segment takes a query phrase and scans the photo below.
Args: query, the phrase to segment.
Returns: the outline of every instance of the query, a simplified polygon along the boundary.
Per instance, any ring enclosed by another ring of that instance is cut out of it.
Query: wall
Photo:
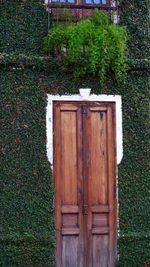
[[[46,157],[46,130],[45,126],[46,106],[46,93],[54,94],[78,93],[78,87],[91,87],[94,94],[99,92],[99,85],[97,80],[91,77],[75,80],[70,73],[66,73],[55,61],[55,59],[45,57],[42,50],[43,38],[47,31],[47,15],[41,2],[37,0],[13,1],[10,6],[10,1],[2,1],[0,41],[1,41],[0,54],[0,80],[2,107],[3,114],[2,123],[2,173],[1,179],[3,191],[1,195],[1,201],[3,209],[2,213],[0,242],[1,246],[0,265],[4,267],[18,267],[22,266],[49,267],[53,266],[55,236],[54,227],[54,214],[53,199],[54,191],[52,183],[50,167]],[[114,94],[121,94],[123,98],[124,157],[119,169],[119,173],[120,235],[119,239],[120,267],[139,267],[144,266],[144,261],[149,260],[150,250],[148,241],[150,237],[148,230],[148,202],[149,198],[148,191],[148,148],[149,130],[148,119],[149,63],[147,59],[148,44],[147,39],[147,11],[148,1],[142,1],[142,7],[139,1],[131,1],[125,0],[122,4],[121,23],[127,26],[131,36],[129,41],[130,49],[129,69],[126,83],[117,86],[112,79],[108,79],[107,86],[103,93]]]

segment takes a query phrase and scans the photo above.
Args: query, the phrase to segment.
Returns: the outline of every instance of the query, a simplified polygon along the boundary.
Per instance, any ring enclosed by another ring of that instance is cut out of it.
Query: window
[[[52,0],[51,3],[76,3],[76,0]]]
[[[58,24],[61,20],[61,22],[68,23],[71,21],[75,23],[80,20],[83,19],[93,16],[94,10],[97,7],[99,11],[104,10],[110,14],[110,17],[113,22],[117,24],[119,20],[117,9],[117,0],[45,0],[45,4],[47,5],[48,17],[48,30],[50,29],[52,22],[52,20],[56,22]]]
[[[45,0],[45,4],[58,3],[66,3],[70,4],[69,3],[73,4],[77,3],[78,4],[84,4],[82,5],[86,4],[99,5],[104,5],[108,4],[106,5],[111,5],[110,1],[106,0]]]
[[[85,0],[85,3],[88,4],[107,4],[107,1],[105,0]]]

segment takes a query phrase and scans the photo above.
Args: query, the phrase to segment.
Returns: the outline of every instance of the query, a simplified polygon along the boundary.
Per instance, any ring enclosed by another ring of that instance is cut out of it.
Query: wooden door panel
[[[92,228],[100,227],[104,227],[108,226],[108,218],[107,214],[93,213],[93,221]]]
[[[101,111],[101,108],[100,111],[91,111],[89,125],[91,129],[91,134],[89,137],[89,148],[88,148],[90,152],[89,154],[90,176],[90,180],[89,184],[90,188],[90,196],[92,203],[90,204],[95,205],[101,204],[106,205],[108,202],[108,183],[107,162],[107,141],[106,143],[107,137],[107,116],[106,111]]]
[[[68,267],[72,266],[74,267],[78,267],[78,260],[77,262],[78,256],[78,237],[76,236],[64,236],[62,242],[62,265],[60,266],[64,267]]]
[[[65,111],[60,113],[61,119],[61,163],[62,161],[61,169],[62,181],[63,179],[62,186],[62,200],[64,205],[77,205],[78,200],[77,199],[77,136],[76,129],[77,131],[76,118],[76,112],[72,111]]]
[[[84,144],[86,152],[85,163],[86,173],[84,177],[86,181],[84,201],[88,208],[88,214],[85,219],[87,224],[86,236],[88,244],[88,260],[85,267],[94,267],[98,266],[107,267],[113,267],[116,259],[115,250],[116,226],[116,218],[114,206],[116,205],[115,186],[115,167],[114,169],[115,161],[115,127],[113,113],[113,105],[97,105],[94,107],[89,105],[83,107],[83,119],[85,144]]]
[[[92,266],[97,267],[103,267],[108,266],[108,256],[109,258],[108,243],[109,243],[108,236],[104,235],[95,235],[93,236],[92,253],[93,256],[92,261]]]
[[[54,178],[56,191],[55,195],[56,215],[56,230],[57,240],[56,263],[56,267],[114,267],[116,260],[116,239],[117,235],[116,196],[115,167],[116,169],[115,132],[115,103],[108,103],[64,102],[56,102],[54,105]]]
[[[83,260],[82,262],[83,252],[81,238],[83,241],[82,232],[82,225],[83,225],[81,216],[82,210],[81,189],[81,185],[82,173],[80,159],[80,151],[83,151],[80,147],[82,143],[80,138],[80,133],[79,129],[81,125],[80,119],[78,119],[79,115],[79,111],[75,104],[65,104],[56,103],[54,106],[54,146],[58,145],[54,152],[54,159],[57,163],[57,167],[54,163],[54,177],[56,189],[55,197],[56,213],[56,226],[57,240],[56,263],[56,267],[83,267]]]
[[[71,266],[77,266],[79,237],[79,216],[78,199],[77,162],[77,129],[76,118],[77,114],[76,112],[76,108],[69,105],[67,109],[61,106],[60,113],[60,119],[61,141],[61,185],[62,183],[61,189],[62,193],[61,204],[62,220],[61,227],[62,249],[62,267]]]

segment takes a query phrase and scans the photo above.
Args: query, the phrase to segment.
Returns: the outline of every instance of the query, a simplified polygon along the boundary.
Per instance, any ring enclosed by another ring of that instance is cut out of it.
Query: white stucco
[[[117,156],[117,165],[121,162],[123,155],[123,142],[122,123],[122,105],[121,96],[117,95],[90,95],[87,99],[83,98],[79,95],[61,95],[63,96],[57,95],[52,95],[48,94],[47,97],[48,102],[47,105],[46,121],[47,141],[47,153],[48,159],[53,166],[53,101],[86,101],[96,101],[111,102],[115,102],[116,104],[116,136]]]

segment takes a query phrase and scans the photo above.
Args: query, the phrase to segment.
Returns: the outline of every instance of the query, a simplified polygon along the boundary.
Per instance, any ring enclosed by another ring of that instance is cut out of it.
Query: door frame
[[[48,93],[47,98],[48,96],[47,112],[46,116],[47,136],[47,155],[49,160],[51,164],[52,170],[53,168],[53,118],[53,103],[56,101],[62,102],[64,101],[69,102],[69,101],[73,102],[77,102],[76,101],[81,103],[83,100],[83,104],[85,103],[96,102],[100,103],[101,102],[111,102],[115,103],[115,108],[116,122],[115,120],[116,128],[116,134],[115,132],[116,140],[116,167],[117,169],[117,165],[121,162],[123,155],[123,143],[122,122],[122,103],[121,96],[117,95],[92,95],[87,98],[83,98],[79,95],[61,95],[63,96],[55,95],[49,95]],[[118,179],[117,173],[118,173],[116,168],[116,203],[118,203],[118,189],[117,185],[118,183],[117,179]],[[117,205],[116,216],[117,214],[116,222],[118,222],[119,224],[118,217],[118,207]],[[115,237],[118,238],[118,235]]]

